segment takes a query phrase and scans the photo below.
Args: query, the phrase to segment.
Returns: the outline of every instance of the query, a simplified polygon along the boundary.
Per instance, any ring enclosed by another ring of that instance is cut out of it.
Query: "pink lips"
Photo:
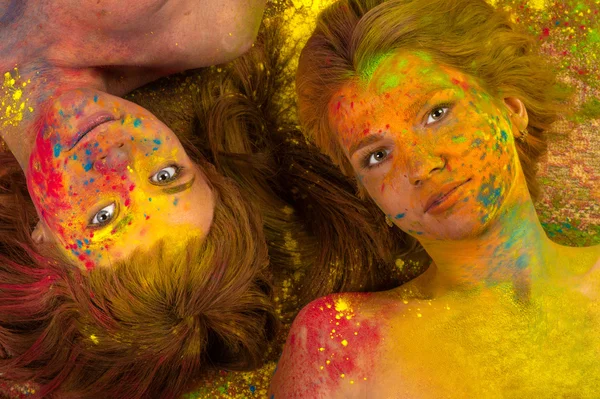
[[[87,118],[78,125],[77,134],[73,138],[69,146],[69,150],[72,150],[76,146],[78,142],[90,132],[102,124],[116,120],[116,119],[110,112],[102,111],[91,116]]]
[[[456,182],[447,184],[442,187],[439,194],[430,196],[425,206],[425,212],[428,212],[432,207],[437,205],[444,201],[448,197],[461,186],[472,179],[468,179],[464,181],[457,184]]]

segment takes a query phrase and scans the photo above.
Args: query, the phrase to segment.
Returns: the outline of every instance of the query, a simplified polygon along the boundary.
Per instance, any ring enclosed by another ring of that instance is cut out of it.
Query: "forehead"
[[[482,90],[474,78],[452,67],[438,63],[427,53],[416,51],[399,51],[392,54],[374,59],[373,63],[367,65],[360,78],[347,83],[333,95],[329,103],[329,114],[330,122],[337,127],[340,123],[349,122],[350,115],[352,123],[365,119],[372,120],[381,112],[386,112],[392,109],[399,113],[403,112],[403,104],[409,104],[420,97],[426,96],[436,91],[454,89],[461,92]]]

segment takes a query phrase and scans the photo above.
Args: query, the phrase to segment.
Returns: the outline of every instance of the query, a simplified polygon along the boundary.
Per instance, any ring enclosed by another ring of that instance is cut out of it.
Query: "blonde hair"
[[[348,175],[355,174],[329,124],[328,115],[328,104],[332,96],[346,84],[372,72],[382,58],[400,49],[424,51],[440,63],[457,69],[476,78],[493,97],[518,97],[525,104],[529,117],[529,134],[526,142],[516,141],[518,153],[532,198],[536,201],[540,192],[536,177],[538,160],[547,152],[547,142],[544,132],[557,118],[567,97],[566,91],[559,88],[553,68],[538,54],[535,39],[522,31],[512,22],[506,12],[497,10],[482,0],[341,0],[319,14],[316,28],[302,51],[296,78],[300,120],[308,136]]]

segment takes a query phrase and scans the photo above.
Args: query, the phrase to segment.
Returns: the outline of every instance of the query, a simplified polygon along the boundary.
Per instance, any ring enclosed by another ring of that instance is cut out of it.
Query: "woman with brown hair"
[[[547,237],[539,221],[533,203],[540,191],[535,179],[537,162],[546,149],[545,132],[564,106],[564,91],[558,90],[554,72],[537,53],[535,40],[518,30],[505,13],[480,0],[341,0],[323,12],[300,58],[297,80],[300,118],[308,136],[349,175],[355,175],[362,193],[378,204],[390,222],[418,240],[434,261],[422,275],[392,291],[369,294],[344,294],[322,298],[307,306],[295,320],[271,387],[274,398],[374,397],[378,398],[497,397],[595,397],[600,383],[600,317],[597,292],[600,287],[600,246],[575,248],[558,245]]]
[[[103,198],[105,192],[92,191],[104,188],[117,192],[102,209],[93,209],[91,223],[117,223],[95,233],[122,247],[132,243],[118,235],[131,224],[140,223],[126,216],[132,206],[149,222],[168,210],[184,224],[190,221],[177,210],[211,209],[212,217],[202,236],[191,231],[180,233],[165,225],[140,229],[139,237],[154,238],[145,247],[131,246],[132,253],[109,257],[110,268],[97,263],[88,267],[54,248],[56,242],[30,233],[37,215],[15,156],[1,153],[2,197],[0,208],[0,339],[5,357],[0,362],[1,377],[15,382],[35,381],[39,397],[82,398],[175,398],[192,388],[209,370],[248,370],[260,364],[277,323],[271,299],[267,265],[275,274],[285,269],[305,273],[303,301],[336,290],[386,289],[397,284],[401,276],[391,275],[388,265],[393,264],[391,234],[369,227],[383,221],[354,197],[351,183],[323,156],[301,140],[295,125],[275,102],[276,93],[285,82],[275,31],[267,30],[252,51],[217,74],[214,69],[201,72],[193,135],[176,138],[174,132],[140,106],[105,94],[79,89],[77,99],[62,96],[50,119],[42,127],[58,138],[78,118],[65,112],[74,101],[85,101],[90,107],[101,106],[116,114],[91,113],[102,123],[63,154],[62,148],[42,143],[51,154],[31,158],[34,173],[49,173],[34,181],[48,190],[33,195],[53,208],[57,226],[78,233],[75,223],[55,215],[70,207],[85,207],[79,196]],[[153,162],[162,164],[147,179],[130,182],[131,175]],[[65,165],[73,165],[68,184],[56,185],[52,176]],[[92,252],[90,236],[66,254]],[[138,186],[163,192],[148,198],[135,194]],[[100,180],[84,177],[87,172],[100,173]],[[353,224],[365,224],[365,230],[349,229]],[[193,186],[203,179],[208,191]],[[86,171],[87,159],[94,157],[91,168]],[[101,245],[96,253],[106,256]],[[52,189],[70,196],[54,195]],[[350,266],[340,271],[339,264]]]

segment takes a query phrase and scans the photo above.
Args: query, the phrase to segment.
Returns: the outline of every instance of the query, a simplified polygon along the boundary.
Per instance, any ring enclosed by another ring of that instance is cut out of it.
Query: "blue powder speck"
[[[59,156],[61,151],[62,151],[62,147],[58,142],[54,147],[54,157],[58,157]]]
[[[400,213],[396,215],[395,218],[398,219],[402,219],[405,215],[405,213]]]
[[[91,162],[88,162],[88,163],[84,165],[84,169],[86,172],[92,169],[92,165],[93,166]]]
[[[136,118],[133,123],[134,127],[139,127],[142,123],[142,121],[138,118]]]
[[[161,143],[161,141],[157,139],[154,139],[153,142],[158,145],[162,144]]]

